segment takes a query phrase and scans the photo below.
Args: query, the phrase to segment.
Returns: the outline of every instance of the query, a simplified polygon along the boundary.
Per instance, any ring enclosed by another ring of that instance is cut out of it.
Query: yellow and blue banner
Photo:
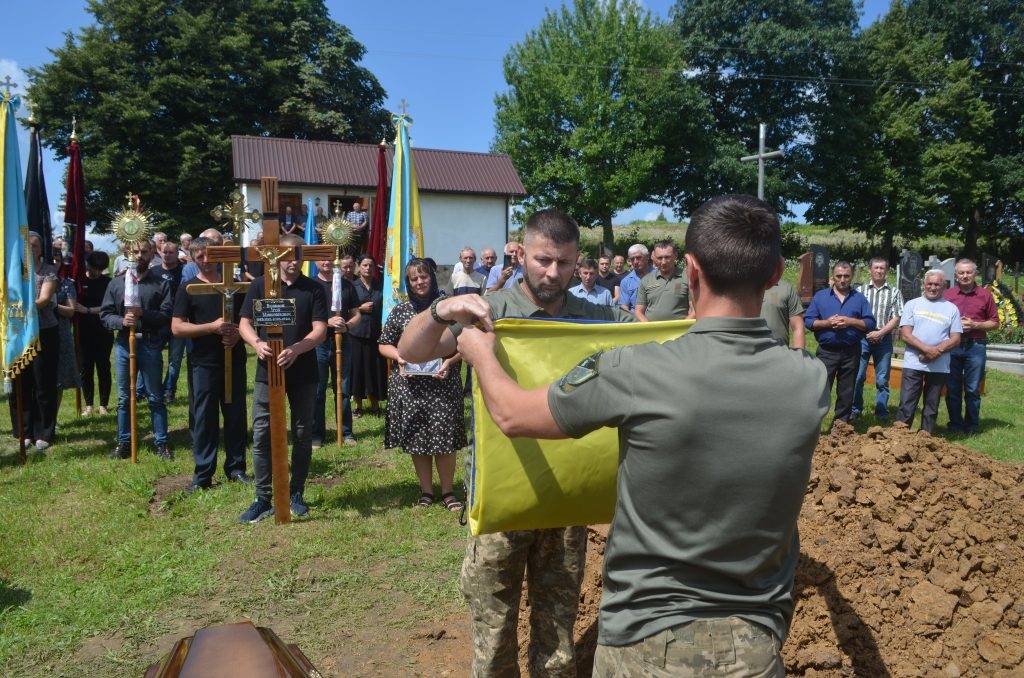
[[[319,244],[319,234],[316,227],[316,222],[313,199],[311,198],[306,200],[307,210],[307,217],[305,225],[304,240],[306,245],[314,245]],[[315,262],[307,261],[303,263],[303,273],[308,277],[313,278],[318,275],[318,268]]]
[[[38,349],[39,329],[36,307],[34,258],[28,243],[28,222],[17,135],[15,112],[20,100],[8,92],[0,95],[0,186],[0,311],[0,365],[6,390],[10,391],[10,383],[33,359]]]
[[[408,299],[405,279],[405,268],[411,258],[423,258],[423,236],[416,174],[411,151],[408,129],[412,121],[406,114],[392,117],[396,128],[395,149],[391,185],[391,193],[383,277],[383,319],[385,323],[392,308]]]
[[[614,512],[619,454],[617,430],[605,427],[576,440],[542,440],[506,437],[494,423],[485,407],[478,380],[474,380],[473,395],[474,455],[468,480],[469,524],[473,535],[507,531],[609,523]],[[497,359],[513,379],[526,390],[554,383],[583,359],[602,349],[655,341],[661,343],[682,336],[695,320],[683,320],[642,323],[604,323],[525,319],[499,319],[495,325]]]

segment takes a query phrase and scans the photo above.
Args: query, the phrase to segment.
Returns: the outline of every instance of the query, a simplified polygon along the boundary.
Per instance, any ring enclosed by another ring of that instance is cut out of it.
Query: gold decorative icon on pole
[[[214,207],[210,214],[214,220],[227,220],[219,225],[222,229],[226,227],[230,228],[236,243],[240,243],[243,225],[245,221],[258,222],[262,220],[262,214],[256,209],[248,210],[244,196],[241,191],[235,190],[230,194],[228,203]]]

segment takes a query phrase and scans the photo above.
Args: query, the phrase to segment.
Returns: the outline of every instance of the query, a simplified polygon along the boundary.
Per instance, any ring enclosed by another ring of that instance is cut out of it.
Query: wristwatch
[[[437,305],[446,297],[439,297],[430,304],[429,310],[432,318],[436,323],[447,326],[451,326],[457,323],[453,320],[446,320],[440,317],[437,311]]]

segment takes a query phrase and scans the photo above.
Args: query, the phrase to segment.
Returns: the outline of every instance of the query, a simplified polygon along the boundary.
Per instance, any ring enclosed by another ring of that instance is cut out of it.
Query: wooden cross
[[[757,154],[746,156],[740,158],[741,162],[748,162],[756,160],[758,163],[758,198],[764,200],[765,168],[765,160],[772,159],[784,156],[784,151],[780,150],[766,152],[765,139],[766,141],[766,124],[762,123],[759,126],[759,150]]]
[[[264,210],[262,222],[263,245],[245,248],[238,246],[211,246],[207,248],[207,261],[219,263],[236,263],[244,261],[264,261],[265,292],[272,298],[281,297],[279,262],[293,260],[312,261],[330,258],[334,253],[334,247],[313,245],[297,246],[283,246],[279,244],[278,204],[278,181],[276,177],[263,177],[260,184]],[[268,374],[271,460],[275,522],[279,524],[290,522],[289,474],[285,401],[285,372],[277,363],[278,354],[284,350],[282,325],[266,325],[271,357],[265,362]]]
[[[217,294],[222,295],[222,319],[227,322],[234,323],[234,294],[247,292],[250,282],[235,282],[228,278],[224,277],[224,273],[232,264],[222,263],[222,279],[220,283],[191,283],[185,286],[189,294],[198,295],[204,295]],[[233,347],[224,346],[224,403],[232,404],[233,382],[232,366],[233,360]]]

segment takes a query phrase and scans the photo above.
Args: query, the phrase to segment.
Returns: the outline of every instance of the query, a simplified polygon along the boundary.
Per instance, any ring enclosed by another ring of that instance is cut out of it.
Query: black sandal
[[[423,492],[415,505],[417,507],[430,507],[434,503],[435,499],[434,495],[430,493]]]
[[[441,495],[441,502],[448,511],[455,513],[461,512],[464,507],[463,503],[457,499],[456,495],[452,492],[447,493]]]

